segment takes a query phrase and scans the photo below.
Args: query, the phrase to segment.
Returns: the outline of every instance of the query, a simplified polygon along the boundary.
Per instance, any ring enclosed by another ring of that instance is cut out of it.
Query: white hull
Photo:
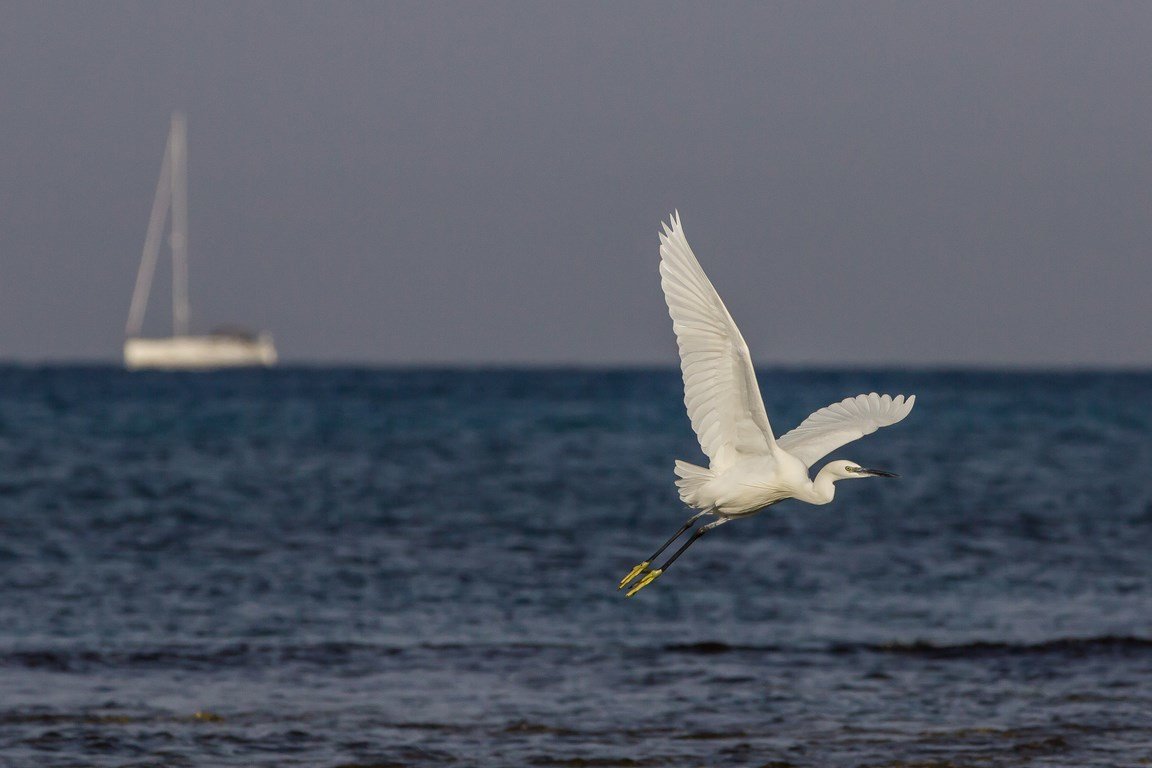
[[[187,335],[162,338],[128,338],[124,346],[124,363],[129,370],[149,369],[176,370],[207,370],[219,368],[274,366],[277,361],[277,354],[271,338],[265,333],[254,339],[227,335],[215,335],[195,336]]]

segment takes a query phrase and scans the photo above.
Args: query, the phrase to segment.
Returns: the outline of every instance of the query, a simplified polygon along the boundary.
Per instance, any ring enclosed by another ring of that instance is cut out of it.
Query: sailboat
[[[124,348],[124,362],[127,369],[206,370],[225,367],[273,366],[278,359],[270,334],[231,330],[199,335],[189,334],[189,315],[187,248],[187,152],[186,125],[183,115],[176,113],[172,119],[128,318]],[[171,215],[170,243],[172,259],[173,301],[173,335],[148,338],[140,336],[164,227],[170,211]]]

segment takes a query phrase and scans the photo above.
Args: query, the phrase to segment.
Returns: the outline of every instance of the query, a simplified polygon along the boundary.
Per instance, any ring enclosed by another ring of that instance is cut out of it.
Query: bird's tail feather
[[[679,479],[675,482],[679,492],[680,499],[685,503],[693,507],[697,507],[697,493],[701,487],[712,479],[715,474],[713,470],[686,462],[678,460],[675,463],[675,473]]]

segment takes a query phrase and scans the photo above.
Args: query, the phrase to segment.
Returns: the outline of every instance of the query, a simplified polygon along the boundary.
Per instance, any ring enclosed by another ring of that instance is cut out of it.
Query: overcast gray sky
[[[171,110],[184,109],[189,124],[191,297],[194,330],[232,322],[272,331],[286,360],[382,363],[675,364],[675,344],[658,285],[656,226],[678,207],[690,242],[743,330],[758,364],[1152,365],[1152,3],[190,3],[35,3],[0,5],[0,360],[117,360]],[[160,270],[145,328],[155,334],[170,330],[168,273]]]

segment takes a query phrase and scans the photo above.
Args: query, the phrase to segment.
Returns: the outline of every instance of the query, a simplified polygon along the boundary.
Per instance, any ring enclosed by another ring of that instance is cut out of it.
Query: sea
[[[686,418],[677,370],[387,370],[320,367],[199,374],[127,373],[113,367],[38,367],[0,366],[0,766],[651,767],[744,766],[764,767],[1137,766],[1152,764],[1152,373],[763,369],[759,380],[778,435],[826,403],[869,391],[918,395],[908,419],[833,454],[901,477],[841,483],[832,505],[784,503],[704,536],[657,581],[631,599],[616,584],[690,515],[674,492],[673,460],[704,461]]]

